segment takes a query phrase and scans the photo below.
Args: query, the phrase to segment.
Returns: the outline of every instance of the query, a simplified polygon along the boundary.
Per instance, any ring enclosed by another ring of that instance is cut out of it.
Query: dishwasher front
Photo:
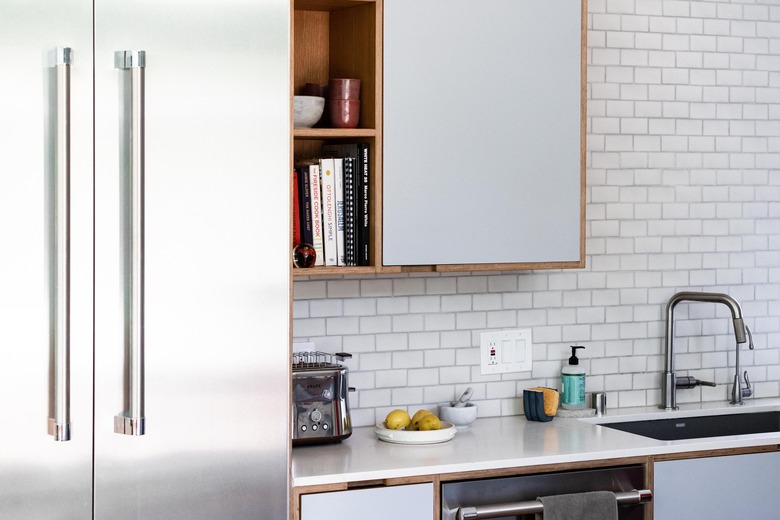
[[[622,466],[543,473],[505,477],[486,478],[443,482],[441,488],[442,520],[455,520],[488,518],[510,520],[526,520],[535,518],[530,502],[545,496],[596,491],[615,491],[619,505],[619,520],[645,520],[645,508],[642,503],[652,498],[651,492],[645,489],[645,472],[643,464]],[[509,516],[495,516],[503,511]],[[523,514],[516,513],[523,510]]]

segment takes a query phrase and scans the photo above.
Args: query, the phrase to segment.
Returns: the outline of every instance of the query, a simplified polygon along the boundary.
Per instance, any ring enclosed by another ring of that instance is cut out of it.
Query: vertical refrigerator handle
[[[130,161],[129,206],[130,231],[127,247],[130,255],[128,268],[130,272],[125,274],[129,299],[125,321],[131,329],[124,335],[129,343],[126,347],[129,365],[127,400],[128,409],[116,415],[114,419],[114,433],[137,436],[145,434],[144,347],[144,174],[145,165],[144,134],[145,121],[144,108],[145,100],[144,81],[145,51],[116,51],[115,56],[115,68],[128,71],[130,75],[130,127],[128,132]]]
[[[56,84],[56,118],[55,182],[54,213],[55,217],[54,246],[55,251],[54,326],[53,350],[54,380],[54,417],[49,420],[48,434],[53,435],[55,441],[69,441],[71,437],[70,412],[70,77],[70,71],[72,60],[72,48],[56,48],[55,54]]]

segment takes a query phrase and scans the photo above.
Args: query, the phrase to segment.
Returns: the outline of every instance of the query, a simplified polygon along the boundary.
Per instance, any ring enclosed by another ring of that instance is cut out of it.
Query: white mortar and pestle
[[[439,418],[444,421],[450,422],[459,429],[467,428],[477,417],[477,405],[468,401],[473,394],[473,388],[468,387],[463,393],[457,401],[439,405]]]

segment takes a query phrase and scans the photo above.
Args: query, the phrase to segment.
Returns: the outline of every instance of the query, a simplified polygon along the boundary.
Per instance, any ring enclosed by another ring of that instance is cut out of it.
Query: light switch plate
[[[482,375],[532,371],[532,342],[530,329],[511,330],[486,332],[480,334],[480,362]]]

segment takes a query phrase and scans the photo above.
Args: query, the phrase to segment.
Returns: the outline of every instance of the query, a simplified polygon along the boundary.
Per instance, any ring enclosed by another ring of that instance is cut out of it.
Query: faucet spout
[[[674,310],[677,304],[684,301],[695,302],[708,302],[724,304],[729,308],[732,316],[735,337],[737,345],[737,381],[739,381],[739,346],[747,341],[746,328],[744,324],[741,306],[735,299],[724,293],[693,292],[685,291],[677,293],[670,298],[666,308],[665,353],[666,351],[664,382],[662,389],[663,397],[662,409],[677,409],[676,398],[676,390],[678,386],[682,388],[690,388],[690,385],[684,386],[678,383],[674,370]]]

